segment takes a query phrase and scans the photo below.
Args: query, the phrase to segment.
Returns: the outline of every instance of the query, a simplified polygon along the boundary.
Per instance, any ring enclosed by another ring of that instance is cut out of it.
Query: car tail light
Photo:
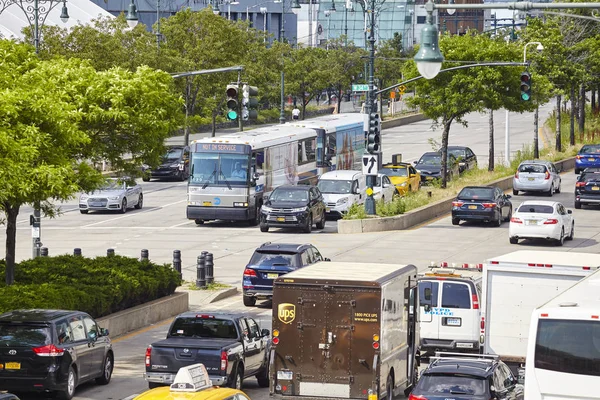
[[[408,398],[408,400],[429,400],[426,397],[418,395],[410,394]]]
[[[37,347],[32,349],[35,354],[39,356],[48,357],[52,357],[61,356],[63,355],[65,351],[63,348],[59,348],[54,345],[55,344],[49,344],[51,345],[40,346],[42,347]]]
[[[546,171],[545,174],[545,180],[546,180],[550,179],[550,175],[549,171]]]
[[[586,183],[584,182],[576,182],[576,187],[585,187],[586,185]]]
[[[473,309],[479,309],[479,304],[478,295],[473,293],[472,298]]]
[[[514,217],[513,216],[510,220],[510,222],[517,223],[517,224],[521,224],[523,223],[521,219]]]
[[[227,351],[222,351],[221,354],[221,359],[220,368],[222,371],[226,371],[228,363]]]
[[[496,265],[500,263],[497,261],[492,261],[491,260],[490,264]]]
[[[484,331],[485,329],[485,318],[483,317],[481,317],[480,326],[481,331]]]
[[[542,224],[558,224],[558,220],[556,219],[548,219]]]
[[[600,319],[600,316],[598,315],[592,315],[591,318],[594,319]]]
[[[484,208],[494,208],[498,205],[495,203],[484,203],[482,204]]]
[[[452,204],[453,207],[462,207],[464,203],[465,202],[459,201],[453,201]]]
[[[519,172],[517,171],[514,176],[516,179],[519,179]]]
[[[152,346],[148,346],[146,350],[145,357],[145,363],[146,367],[150,367],[151,363],[151,354]]]
[[[576,155],[576,159],[579,160],[580,160],[584,157],[581,155]]]
[[[244,271],[243,276],[248,277],[256,277],[257,275],[256,271],[252,270],[253,269],[246,268]]]
[[[588,266],[583,266],[582,269],[585,270],[590,270],[592,269]]]

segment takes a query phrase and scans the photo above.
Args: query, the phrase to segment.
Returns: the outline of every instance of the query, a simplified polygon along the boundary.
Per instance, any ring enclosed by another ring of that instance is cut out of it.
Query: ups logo
[[[278,305],[278,316],[279,320],[285,324],[291,324],[295,318],[295,316],[296,308],[294,304],[288,303],[282,303]]]

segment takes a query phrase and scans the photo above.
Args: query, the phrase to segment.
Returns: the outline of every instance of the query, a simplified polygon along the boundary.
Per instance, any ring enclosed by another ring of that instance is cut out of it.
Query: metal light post
[[[224,0],[227,5],[227,19],[230,20],[231,20],[231,4],[236,5],[240,4],[239,1],[231,0]]]
[[[330,23],[331,10],[326,10],[325,9],[324,14],[327,19],[327,25],[326,44],[326,50],[328,50],[329,44]]]
[[[539,106],[536,105],[534,116],[534,150],[533,148],[534,154],[534,159],[539,158],[539,145],[538,130],[539,110]],[[524,55],[523,62],[526,63],[527,61],[526,55],[527,47],[532,44],[537,44],[536,50],[539,52],[543,51],[544,49],[543,45],[539,42],[528,42],[524,47]]]
[[[282,58],[281,81],[280,85],[281,87],[281,94],[280,115],[279,120],[280,124],[284,124],[286,120],[285,115],[285,83],[284,68],[284,64],[283,53]],[[281,0],[282,8],[281,24],[280,35],[280,42],[283,43],[284,41],[284,35],[285,31],[284,27],[285,21],[285,4],[284,0]],[[295,15],[297,14],[301,8],[298,0],[290,0],[291,4],[291,8]]]

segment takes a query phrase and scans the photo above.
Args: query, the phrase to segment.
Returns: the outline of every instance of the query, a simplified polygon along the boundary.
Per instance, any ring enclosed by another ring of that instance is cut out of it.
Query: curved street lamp
[[[128,7],[128,11],[126,15],[126,19],[127,23],[130,28],[134,28],[138,23],[139,22],[138,18],[136,5],[135,5],[133,0],[131,0],[131,1]]]
[[[419,73],[426,79],[433,79],[440,71],[444,58],[440,51],[438,39],[439,36],[437,27],[432,22],[432,13],[428,12],[425,26],[422,29],[422,36],[420,48],[414,58]]]

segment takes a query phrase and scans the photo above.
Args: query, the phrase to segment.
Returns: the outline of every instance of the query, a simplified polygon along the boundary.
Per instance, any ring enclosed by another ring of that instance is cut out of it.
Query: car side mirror
[[[323,261],[328,261],[328,262],[332,260],[329,258],[324,258]]]
[[[255,181],[259,179],[260,175],[256,172],[252,175],[253,180],[255,180]]]
[[[413,164],[417,165],[418,161],[413,161]]]
[[[509,195],[504,196],[508,199],[513,198],[511,197],[513,196]]]
[[[105,328],[100,328],[100,336],[109,336],[109,330]]]
[[[569,214],[572,214],[572,210],[567,210],[568,215]]]
[[[262,329],[261,331],[261,335],[264,337],[269,336],[270,334],[270,333],[269,329]]]
[[[384,183],[383,186],[383,188],[387,188],[391,185],[390,184]]]

